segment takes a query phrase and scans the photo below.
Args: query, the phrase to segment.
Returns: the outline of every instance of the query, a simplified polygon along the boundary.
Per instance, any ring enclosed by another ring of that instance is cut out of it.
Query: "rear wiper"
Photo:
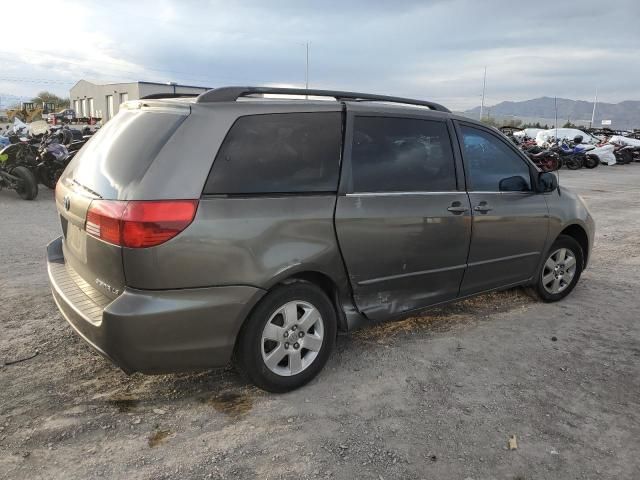
[[[104,198],[101,195],[85,186],[79,183],[77,180],[73,179],[72,180],[72,181],[75,185],[79,187],[85,191],[98,198],[100,199]]]

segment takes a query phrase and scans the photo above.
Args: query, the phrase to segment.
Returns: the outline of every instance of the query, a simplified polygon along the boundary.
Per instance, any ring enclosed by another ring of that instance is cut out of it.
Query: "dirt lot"
[[[575,188],[588,202],[599,226],[592,262],[572,296],[557,304],[534,303],[520,289],[486,296],[432,312],[427,316],[359,331],[339,338],[336,351],[324,372],[307,387],[287,395],[270,395],[243,384],[232,370],[150,377],[123,374],[84,344],[58,314],[45,281],[44,245],[59,233],[51,192],[43,189],[36,202],[20,201],[14,192],[0,191],[0,463],[0,479],[97,478],[254,478],[476,479],[640,479],[640,334],[638,285],[640,277],[640,164],[561,173],[561,184]],[[518,450],[507,450],[509,436],[517,435]],[[37,354],[34,358],[10,365],[3,363]]]

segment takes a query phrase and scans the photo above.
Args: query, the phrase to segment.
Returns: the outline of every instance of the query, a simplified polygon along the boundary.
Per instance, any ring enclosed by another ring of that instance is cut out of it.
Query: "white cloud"
[[[312,3],[288,1],[263,2],[183,1],[171,0],[130,2],[30,1],[29,11],[40,12],[25,36],[24,21],[5,21],[3,28],[6,38],[18,39],[0,46],[0,94],[31,94],[46,88],[63,94],[80,78],[108,81],[139,79],[217,86],[227,84],[304,84],[304,41],[311,41],[311,87],[356,90],[435,99],[457,110],[479,104],[484,66],[488,66],[487,103],[546,95],[590,99],[597,85],[603,102],[640,98],[637,81],[640,71],[637,53],[640,43],[636,25],[640,12],[640,2],[621,0],[604,8],[599,0],[583,0],[577,9],[573,3],[541,1],[531,6],[500,0],[477,2],[472,0],[379,2],[373,1],[340,2],[333,0]],[[24,5],[14,2],[5,6],[2,18],[25,18]]]

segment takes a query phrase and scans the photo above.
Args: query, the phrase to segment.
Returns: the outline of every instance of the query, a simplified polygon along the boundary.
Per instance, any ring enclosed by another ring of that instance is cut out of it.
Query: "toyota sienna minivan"
[[[526,285],[544,301],[559,301],[573,290],[588,262],[594,235],[594,221],[581,199],[567,188],[558,188],[555,174],[541,172],[499,132],[428,101],[349,92],[226,86],[187,99],[152,96],[129,102],[79,151],[58,182],[55,197],[63,234],[47,246],[48,270],[54,298],[65,320],[92,346],[126,372],[160,373],[223,366],[231,360],[251,382],[269,391],[282,392],[304,385],[322,369],[333,349],[337,333],[384,320],[409,316],[429,307],[497,289]]]

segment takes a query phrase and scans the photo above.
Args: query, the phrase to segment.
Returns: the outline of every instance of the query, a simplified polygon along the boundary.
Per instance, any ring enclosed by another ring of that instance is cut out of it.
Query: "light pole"
[[[592,113],[592,115],[590,123],[589,128],[593,128],[592,127],[595,117],[596,108],[597,102],[597,98],[598,92],[596,87],[594,102]]]
[[[306,49],[305,68],[305,90],[309,90],[309,51],[310,43],[308,40],[305,44]],[[304,98],[308,99],[308,93]]]
[[[484,68],[483,86],[480,113],[480,121],[482,121],[483,115],[484,105],[485,99],[486,79],[486,65]]]

